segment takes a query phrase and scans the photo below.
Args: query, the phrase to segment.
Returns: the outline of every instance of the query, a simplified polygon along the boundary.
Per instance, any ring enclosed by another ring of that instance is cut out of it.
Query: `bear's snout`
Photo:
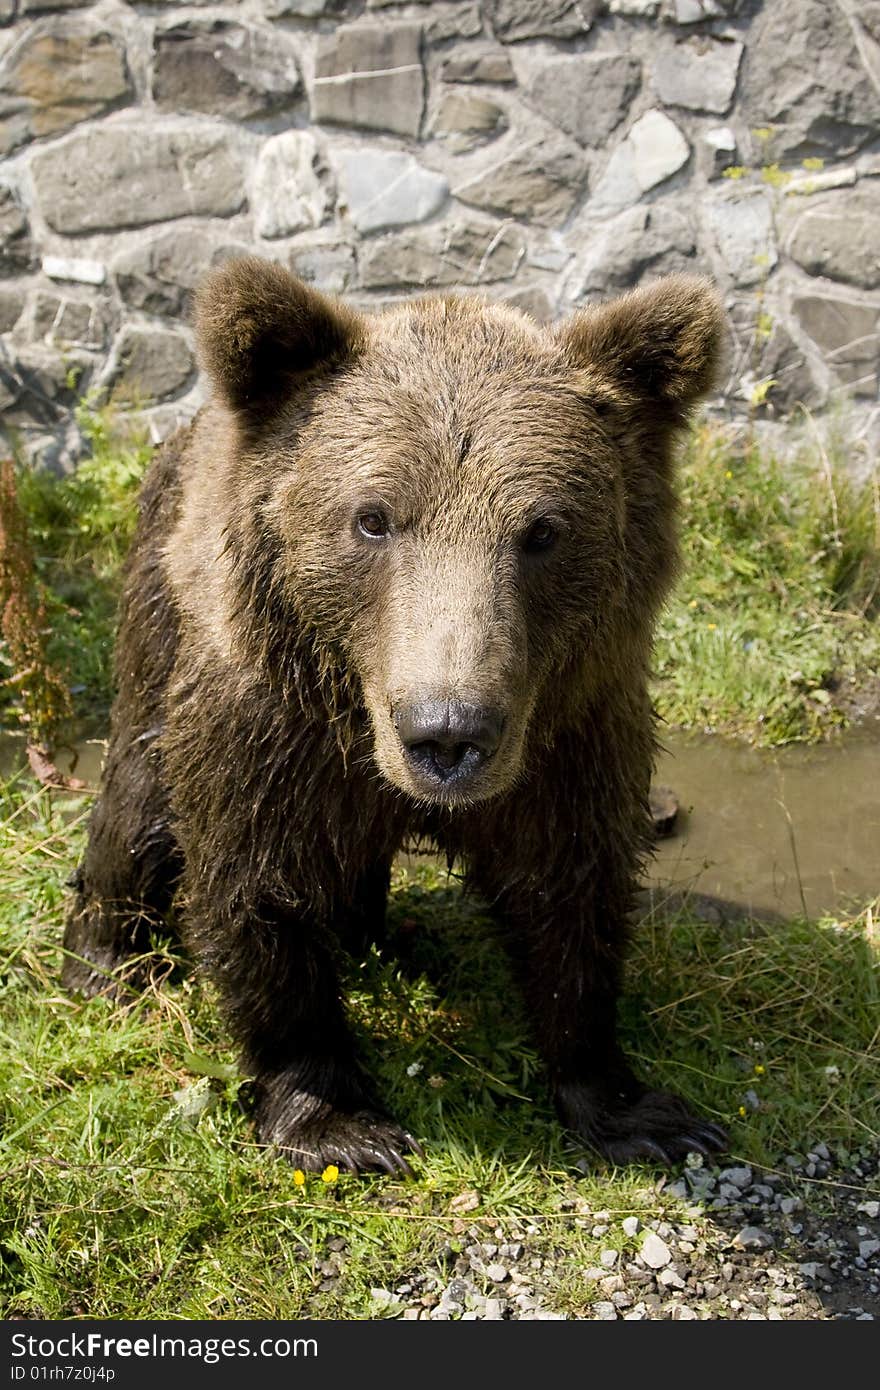
[[[456,699],[423,701],[393,708],[393,721],[410,767],[420,779],[438,788],[456,787],[475,776],[498,747],[504,727],[504,716],[498,711],[469,704]]]

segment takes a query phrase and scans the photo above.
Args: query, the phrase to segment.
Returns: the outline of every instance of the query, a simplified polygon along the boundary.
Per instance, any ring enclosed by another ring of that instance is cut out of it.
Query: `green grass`
[[[46,599],[49,659],[64,675],[72,688],[79,729],[99,729],[105,724],[112,693],[111,663],[121,566],[135,526],[137,491],[153,450],[130,418],[120,417],[107,407],[96,409],[86,400],[76,414],[92,452],[73,475],[60,477],[26,468],[18,470],[18,499],[29,525],[39,579]],[[5,701],[0,683],[0,720],[15,726],[15,708]],[[0,682],[11,674],[0,642]]]
[[[48,1317],[369,1317],[371,1287],[392,1288],[414,1270],[443,1269],[472,1227],[489,1239],[495,1230],[530,1229],[530,1250],[553,1260],[550,1294],[558,1308],[581,1315],[597,1293],[577,1273],[595,1264],[608,1239],[591,1236],[596,1211],[682,1220],[681,1201],[654,1191],[655,1172],[637,1165],[616,1172],[598,1163],[583,1175],[556,1122],[502,959],[478,905],[432,865],[397,872],[392,895],[389,948],[350,966],[351,1017],[364,1056],[392,1110],[424,1141],[414,1183],[380,1177],[294,1180],[292,1169],[258,1147],[243,1104],[244,1089],[208,990],[184,969],[124,1007],[71,999],[58,987],[63,881],[82,844],[87,803],[16,785],[4,791],[0,826],[0,1313]],[[642,1070],[729,1126],[738,1159],[771,1163],[822,1138],[845,1157],[878,1142],[876,1027],[880,979],[869,914],[845,923],[792,923],[783,928],[711,927],[684,916],[646,919],[637,930],[622,1018],[624,1042]],[[176,960],[160,946],[155,957],[157,980]],[[341,1278],[327,1286],[326,1261],[343,1262]],[[756,1111],[744,1099],[751,1089],[760,1099]]]
[[[754,446],[737,451],[722,428],[707,425],[694,431],[683,456],[680,477],[683,576],[661,620],[655,654],[656,706],[670,725],[739,735],[764,746],[821,738],[848,721],[834,694],[842,686],[849,689],[880,680],[880,503],[875,480],[858,487],[817,448],[784,462]]]

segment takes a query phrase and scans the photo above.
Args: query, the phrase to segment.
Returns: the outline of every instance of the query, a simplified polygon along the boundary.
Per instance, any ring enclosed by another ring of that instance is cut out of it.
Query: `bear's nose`
[[[392,712],[394,724],[411,765],[424,777],[437,784],[458,783],[472,776],[495,751],[501,738],[504,720],[499,712],[454,700],[432,700],[394,708]]]

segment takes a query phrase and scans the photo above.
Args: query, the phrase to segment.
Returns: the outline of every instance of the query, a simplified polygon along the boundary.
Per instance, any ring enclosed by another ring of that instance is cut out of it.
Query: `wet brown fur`
[[[649,837],[647,795],[655,742],[647,682],[653,621],[676,568],[672,450],[676,432],[713,379],[722,331],[719,304],[707,281],[675,276],[543,331],[517,312],[465,297],[419,300],[372,319],[310,291],[281,268],[249,258],[214,271],[198,296],[198,340],[215,395],[193,425],[160,450],[144,485],[140,525],[131,554],[117,650],[118,691],[104,781],[65,934],[67,984],[93,993],[145,943],[178,892],[184,941],[219,988],[228,1022],[256,1079],[258,1131],[303,1166],[403,1167],[412,1138],[384,1113],[357,1064],[340,1002],[334,959],[338,944],[357,948],[381,930],[391,860],[406,838],[432,834],[492,905],[520,978],[564,1123],[611,1158],[671,1158],[721,1145],[721,1132],[636,1080],[615,1042],[615,1007],[633,889]],[[406,760],[391,714],[402,701],[454,698],[503,711],[502,741],[470,785],[447,793],[427,791]],[[356,517],[377,508],[392,519],[392,535],[378,545],[359,533]],[[557,543],[545,553],[525,552],[522,540],[538,517],[552,520]]]

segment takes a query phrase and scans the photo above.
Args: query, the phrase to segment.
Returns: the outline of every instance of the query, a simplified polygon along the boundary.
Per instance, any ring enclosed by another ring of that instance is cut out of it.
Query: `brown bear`
[[[203,412],[156,455],[143,486],[140,523],[128,564],[116,661],[118,688],[104,778],[65,933],[67,985],[91,993],[114,987],[176,898],[184,942],[213,981],[255,1087],[258,1134],[302,1167],[403,1170],[417,1141],[385,1113],[359,1066],[339,999],[337,951],[381,933],[391,863],[408,837],[431,837],[489,903],[519,977],[563,1125],[614,1162],[643,1158],[667,1162],[724,1147],[724,1132],[636,1078],[616,1041],[615,1013],[633,889],[650,839],[648,795],[655,736],[647,685],[654,618],[676,568],[672,446],[690,408],[712,383],[723,323],[715,292],[702,278],[670,277],[545,330],[517,311],[467,296],[417,299],[369,317],[322,296],[277,265],[249,257],[214,270],[197,296],[197,337],[214,396]]]

